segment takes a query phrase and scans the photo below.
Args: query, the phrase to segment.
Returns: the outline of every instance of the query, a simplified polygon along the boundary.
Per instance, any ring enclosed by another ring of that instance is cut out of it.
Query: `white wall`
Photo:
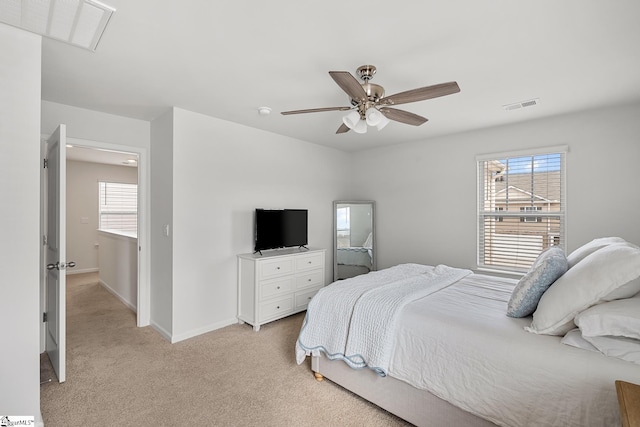
[[[66,218],[67,236],[67,243],[66,260],[76,261],[76,267],[67,271],[67,275],[93,271],[98,271],[98,248],[96,244],[98,240],[98,181],[106,181],[137,184],[137,168],[126,166],[109,165],[87,162],[67,160],[67,214]]]
[[[637,219],[640,208],[640,192],[637,188],[640,178],[640,104],[573,114],[504,126],[357,153],[354,159],[354,169],[371,171],[366,176],[354,175],[354,196],[376,201],[378,267],[383,268],[402,262],[443,263],[460,267],[474,268],[476,263],[476,154],[567,144],[570,150],[567,156],[567,231],[569,251],[596,237],[619,236],[640,245],[640,226]]]
[[[182,339],[235,322],[237,313],[237,265],[236,254],[253,252],[253,217],[255,208],[301,208],[309,210],[309,246],[329,249],[332,244],[332,200],[348,197],[346,184],[350,178],[350,154],[175,108],[173,131],[173,287],[174,341]],[[327,253],[326,277],[332,277],[331,251]]]
[[[2,205],[0,212],[0,233],[3,243],[0,247],[0,258],[5,266],[0,281],[0,295],[2,318],[0,329],[2,350],[0,354],[0,415],[30,415],[40,419],[39,352],[39,329],[41,316],[39,304],[40,240],[40,167],[40,97],[41,65],[41,37],[0,23],[0,141],[0,198]]]
[[[83,139],[137,147],[149,148],[150,140],[150,122],[118,116],[66,105],[43,100],[41,105],[42,111],[41,133],[49,136],[61,124],[67,124],[67,136],[71,138]]]
[[[151,195],[150,199],[151,211],[150,225],[151,261],[151,286],[150,290],[151,314],[151,324],[170,341],[173,333],[173,230],[173,109],[151,122],[151,139],[154,144],[150,154],[151,160]],[[165,226],[169,228],[169,235],[165,236]]]
[[[137,283],[138,273],[138,265],[137,261],[138,253],[138,249],[137,238],[112,232],[98,231],[98,241],[100,246],[99,255],[99,266],[100,270],[99,279],[101,285],[114,295],[134,312],[137,312],[138,299],[137,295],[138,291]]]

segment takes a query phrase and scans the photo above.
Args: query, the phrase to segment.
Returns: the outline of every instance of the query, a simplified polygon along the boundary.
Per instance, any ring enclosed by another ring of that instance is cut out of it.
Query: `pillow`
[[[362,245],[362,247],[368,248],[372,248],[372,233],[369,233],[368,237]]]
[[[590,351],[594,351],[598,352],[599,350],[590,343],[584,339],[581,333],[580,329],[576,328],[571,330],[561,339],[561,343],[567,345]]]
[[[589,337],[583,336],[585,340],[592,344],[595,347],[602,353],[607,356],[618,358],[633,363],[640,364],[640,340],[623,337],[613,337],[609,336]]]
[[[533,321],[530,327],[524,328],[528,331],[537,334],[562,335],[574,328],[573,318],[580,312],[594,305],[611,299],[610,294],[618,298],[627,298],[637,293],[640,289],[633,286],[640,285],[640,281],[634,280],[640,277],[640,247],[624,242],[606,246],[590,254],[560,277],[542,296],[533,315]],[[624,292],[618,291],[623,288]],[[635,281],[627,286],[631,281]]]
[[[580,313],[575,317],[574,322],[580,329],[583,336],[595,337],[598,336],[614,336],[632,338],[640,340],[640,298],[631,298],[608,302],[594,306]]]
[[[552,246],[540,254],[528,272],[519,281],[513,291],[508,304],[507,312],[507,316],[517,318],[529,316],[535,311],[539,301],[545,291],[561,276],[568,270],[568,262],[563,250],[560,247]]]
[[[614,243],[625,243],[625,240],[619,237],[605,237],[595,239],[583,245],[572,252],[567,256],[568,263],[570,268],[571,268],[584,258],[597,250]]]

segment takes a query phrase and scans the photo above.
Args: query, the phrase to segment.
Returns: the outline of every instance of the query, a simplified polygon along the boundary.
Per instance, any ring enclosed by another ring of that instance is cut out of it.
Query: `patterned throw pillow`
[[[539,301],[545,291],[560,277],[568,270],[568,262],[565,253],[560,247],[552,246],[541,253],[525,276],[523,276],[514,289],[508,304],[507,316],[517,318],[529,316],[536,310]]]

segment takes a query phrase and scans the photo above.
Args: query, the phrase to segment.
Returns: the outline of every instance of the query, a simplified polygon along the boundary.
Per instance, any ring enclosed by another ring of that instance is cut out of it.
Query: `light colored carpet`
[[[174,426],[178,425],[211,426],[403,426],[410,425],[329,381],[318,382],[313,378],[309,362],[299,366],[294,360],[294,346],[304,314],[298,314],[263,326],[256,334],[249,325],[234,325],[175,344],[170,344],[150,327],[140,328],[135,327],[135,314],[99,285],[95,274],[68,275],[67,306],[67,381],[60,385],[55,378],[41,386],[41,408],[46,427],[71,426]],[[43,382],[52,376],[46,365],[48,361],[45,354],[42,371]]]

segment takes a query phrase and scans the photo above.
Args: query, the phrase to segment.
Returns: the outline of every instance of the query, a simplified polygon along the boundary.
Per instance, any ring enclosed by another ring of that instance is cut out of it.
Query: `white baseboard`
[[[156,323],[152,321],[151,320],[150,326],[154,329],[164,338],[168,341],[171,342],[171,334],[163,328]]]
[[[65,271],[67,276],[68,275],[72,275],[88,273],[99,272],[99,268],[85,268],[87,269],[70,270],[66,269]]]
[[[203,327],[191,330],[180,334],[172,335],[170,341],[172,344],[209,332],[228,326],[234,324],[238,324],[238,320],[235,316],[234,318],[219,322]]]
[[[117,298],[135,313],[137,313],[137,307],[127,300],[112,288],[105,282],[101,279],[99,279],[99,281],[100,285]]]

